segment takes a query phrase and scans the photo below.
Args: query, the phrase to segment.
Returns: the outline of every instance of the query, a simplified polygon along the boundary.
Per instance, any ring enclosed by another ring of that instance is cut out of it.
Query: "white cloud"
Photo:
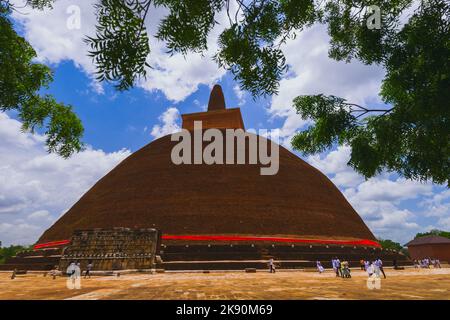
[[[98,1],[94,0],[85,0],[81,1],[69,0],[63,0],[55,1],[52,9],[46,9],[42,11],[34,10],[24,6],[24,0],[15,0],[14,3],[21,9],[17,12],[13,12],[13,17],[22,24],[25,37],[31,44],[36,51],[38,56],[38,60],[45,63],[56,64],[66,60],[71,60],[75,65],[86,73],[92,79],[91,88],[99,94],[103,93],[103,89],[101,85],[94,80],[94,75],[95,69],[91,58],[87,56],[88,46],[83,40],[86,35],[93,35],[95,30],[94,27],[96,19],[93,5]],[[73,12],[68,12],[68,7],[75,5],[80,8],[80,28],[68,28],[67,23],[68,19],[72,16]]]
[[[238,84],[236,84],[233,88],[233,90],[235,94],[238,99],[238,106],[243,106],[246,102],[246,98],[245,100],[246,93],[242,90]]]
[[[45,146],[45,136],[22,133],[20,122],[9,117],[5,113],[0,113],[0,223],[0,239],[4,244],[17,243],[33,243],[46,228],[71,206],[100,178],[131,153],[127,150],[122,150],[110,153],[90,148],[90,147],[66,160],[56,155],[47,153]]]
[[[8,246],[11,244],[16,244],[29,245],[35,242],[42,232],[42,228],[35,225],[21,222],[15,223],[0,223],[0,231],[2,246]]]
[[[396,203],[409,199],[414,199],[422,195],[430,195],[432,190],[432,184],[425,184],[415,181],[407,180],[400,178],[393,180],[381,177],[375,177],[360,184],[357,188],[357,192],[361,201],[386,201]]]
[[[91,88],[98,93],[103,93],[102,86],[94,80],[95,68],[91,58],[87,56],[89,48],[83,40],[87,35],[91,36],[95,34],[96,15],[93,5],[99,1],[96,0],[60,0],[55,2],[53,9],[44,11],[32,10],[28,8],[21,9],[19,13],[14,13],[14,18],[22,24],[24,28],[25,37],[37,51],[39,60],[49,63],[56,64],[66,60],[70,60],[92,78]],[[150,34],[150,42],[151,52],[147,62],[153,67],[147,69],[147,78],[138,81],[137,86],[149,91],[161,90],[169,100],[176,102],[183,100],[198,89],[199,85],[204,84],[209,85],[215,82],[225,74],[225,70],[219,68],[215,62],[211,60],[217,49],[217,37],[227,23],[225,11],[215,18],[219,23],[212,31],[208,39],[208,50],[202,55],[194,53],[168,55],[167,49],[163,43],[154,38],[159,22],[166,13],[165,8],[151,8],[146,24]],[[68,29],[67,20],[70,16],[66,9],[74,5],[79,6],[81,15],[81,29]],[[23,5],[23,0],[15,0],[19,7]]]
[[[437,192],[431,183],[422,183],[401,178],[393,174],[384,173],[367,180],[347,165],[351,149],[347,146],[340,146],[335,150],[321,156],[317,155],[308,157],[307,161],[327,175],[339,188],[350,203],[361,216],[372,231],[379,237],[392,239],[404,243],[409,240],[418,232],[428,230],[427,227],[421,227],[427,214],[420,208],[420,204],[432,211],[437,207],[442,215],[436,225],[445,227],[450,217],[450,205],[443,201],[450,197],[447,191]]]
[[[177,122],[180,118],[180,114],[178,109],[174,107],[170,107],[164,112],[159,116],[159,121],[163,124],[154,125],[150,134],[156,139],[166,135],[171,134],[180,130],[180,127]]]
[[[292,101],[296,96],[323,93],[327,95],[334,95],[343,97],[354,103],[358,103],[364,105],[379,101],[378,94],[383,74],[383,68],[376,66],[368,66],[356,61],[351,63],[339,62],[328,58],[329,39],[324,25],[315,25],[302,32],[294,39],[288,40],[283,50],[290,68],[289,75],[280,81],[279,94],[272,97],[271,105],[268,111],[272,116],[286,119],[280,131],[280,138],[285,140],[285,144],[289,143],[295,131],[305,127],[309,122],[301,119],[296,113],[292,106]]]
[[[441,229],[447,230],[447,232],[450,228],[450,215],[449,215],[446,217],[440,218],[438,221],[438,227]]]
[[[424,208],[424,212],[427,216],[436,217],[441,217],[450,216],[450,188],[436,194],[430,199],[426,199],[420,203],[420,206]]]
[[[45,210],[38,210],[27,216],[29,217],[26,218],[33,220],[50,220],[51,222],[51,217],[49,211]]]

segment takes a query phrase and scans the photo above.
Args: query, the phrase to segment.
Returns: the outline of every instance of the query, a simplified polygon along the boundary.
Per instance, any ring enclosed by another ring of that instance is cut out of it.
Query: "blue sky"
[[[237,96],[234,88],[237,84],[231,75],[227,74],[210,85],[201,84],[198,89],[184,100],[175,103],[167,99],[163,93],[159,91],[149,92],[140,88],[136,88],[123,92],[119,92],[112,86],[107,84],[103,86],[104,93],[98,94],[93,91],[88,77],[69,60],[54,66],[54,81],[47,92],[55,96],[57,100],[71,105],[82,121],[85,129],[84,141],[93,147],[109,152],[124,148],[135,151],[151,141],[150,129],[159,122],[158,118],[168,107],[176,107],[181,114],[203,111],[208,102],[211,85],[217,83],[222,86],[226,100],[227,107],[238,107],[241,101]],[[262,127],[268,129],[280,127],[283,122],[281,118],[270,119],[266,110],[271,102],[267,99],[260,98],[255,101],[251,96],[245,94],[245,105],[241,110],[247,128],[256,128]]]
[[[22,132],[14,113],[0,114],[0,217],[0,240],[7,245],[12,243],[29,244],[37,240],[40,234],[68,209],[100,178],[126,157],[159,136],[176,130],[180,124],[180,114],[203,111],[208,101],[210,88],[217,83],[222,85],[228,107],[240,107],[247,128],[276,130],[282,144],[287,147],[294,133],[305,128],[309,124],[296,115],[290,104],[296,95],[321,93],[337,95],[367,106],[382,105],[378,93],[384,71],[378,66],[366,66],[357,62],[347,63],[331,61],[327,55],[328,37],[323,26],[316,25],[300,34],[296,39],[289,41],[283,49],[291,71],[281,80],[279,95],[254,101],[247,93],[240,91],[232,76],[221,69],[210,59],[217,48],[215,35],[219,33],[226,20],[225,16],[216,17],[221,24],[214,29],[208,42],[209,48],[204,57],[193,54],[168,56],[163,45],[151,37],[152,53],[148,61],[155,69],[149,70],[148,78],[139,82],[134,89],[119,94],[110,86],[93,81],[94,66],[86,55],[86,47],[82,40],[86,34],[93,34],[95,19],[91,5],[96,1],[59,0],[52,11],[15,14],[16,25],[38,53],[38,60],[51,66],[55,73],[55,80],[48,90],[60,101],[72,105],[85,126],[84,140],[88,149],[66,160],[46,152],[44,143],[45,137]],[[434,228],[450,230],[450,192],[446,187],[401,179],[395,174],[384,173],[367,181],[346,165],[350,150],[342,145],[322,154],[303,159],[325,173],[338,187],[376,235],[404,243],[417,233]],[[78,7],[80,14],[80,29],[67,29],[66,23],[73,4]],[[155,24],[164,12],[153,10],[148,23],[148,30],[155,30]]]

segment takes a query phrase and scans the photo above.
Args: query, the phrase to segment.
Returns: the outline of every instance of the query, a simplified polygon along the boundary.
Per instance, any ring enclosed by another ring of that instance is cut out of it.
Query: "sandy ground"
[[[320,274],[315,272],[293,271],[270,274],[266,272],[250,273],[239,272],[215,273],[206,274],[200,273],[129,274],[118,277],[114,276],[99,276],[81,280],[81,289],[68,290],[65,277],[58,277],[54,280],[50,277],[45,277],[41,274],[30,274],[17,276],[14,280],[10,279],[10,273],[0,273],[0,299],[138,299],[148,300],[155,299],[450,299],[450,267],[441,269],[419,270],[409,269],[400,271],[386,270],[387,279],[381,279],[381,289],[369,289],[367,285],[367,276],[363,271],[353,270],[351,279],[336,278],[334,274],[330,271]]]

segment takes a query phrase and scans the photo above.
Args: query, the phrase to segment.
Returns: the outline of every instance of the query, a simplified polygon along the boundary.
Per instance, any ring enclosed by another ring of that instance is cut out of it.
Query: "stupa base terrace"
[[[0,270],[50,270],[59,265],[59,270],[65,270],[70,262],[80,262],[83,271],[88,262],[92,262],[95,270],[108,271],[129,270],[146,271],[158,269],[160,271],[199,271],[226,270],[267,269],[269,259],[274,259],[277,269],[293,269],[316,268],[316,261],[320,261],[325,268],[331,268],[331,260],[336,257],[349,261],[351,267],[359,267],[361,259],[372,261],[380,257],[386,266],[404,266],[411,265],[411,261],[401,253],[388,249],[382,249],[376,242],[368,240],[353,240],[311,239],[249,236],[183,236],[161,235],[154,229],[143,230],[141,229],[133,230],[122,228],[116,228],[111,230],[96,229],[92,230],[76,231],[71,240],[58,241],[35,246],[35,250],[21,253],[0,266]]]
[[[334,257],[348,261],[352,267],[358,267],[361,259],[370,260],[381,258],[386,266],[412,264],[407,258],[398,252],[382,249],[370,229],[340,191],[327,176],[285,148],[261,135],[246,131],[240,108],[227,109],[221,86],[215,85],[212,89],[207,111],[182,114],[182,130],[157,139],[130,155],[97,182],[63,215],[40,236],[33,252],[23,253],[10,260],[1,269],[49,270],[57,264],[62,271],[69,262],[79,262],[83,270],[88,261],[92,261],[94,270],[155,270],[227,270],[266,269],[269,260],[274,259],[277,267],[282,269],[315,268],[318,260],[327,268]],[[196,156],[213,153],[217,161],[196,161]],[[231,141],[223,140],[222,131],[237,133]],[[203,130],[208,130],[214,139],[205,139],[212,144],[204,144]],[[270,174],[263,174],[262,170],[270,168],[267,158],[276,170]],[[183,158],[180,163],[171,156],[182,152]],[[223,163],[219,158],[233,160]]]

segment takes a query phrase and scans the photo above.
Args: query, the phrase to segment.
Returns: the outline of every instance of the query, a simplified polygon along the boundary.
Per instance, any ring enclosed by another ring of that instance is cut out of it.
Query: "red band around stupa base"
[[[340,245],[367,246],[376,247],[380,248],[381,246],[378,242],[366,239],[352,240],[342,240],[320,239],[285,238],[275,237],[240,236],[219,236],[197,235],[163,235],[161,240],[170,240],[193,241],[261,241],[270,242],[293,243],[308,243]],[[69,244],[71,240],[62,240],[34,245],[34,250],[40,249],[57,247]]]

